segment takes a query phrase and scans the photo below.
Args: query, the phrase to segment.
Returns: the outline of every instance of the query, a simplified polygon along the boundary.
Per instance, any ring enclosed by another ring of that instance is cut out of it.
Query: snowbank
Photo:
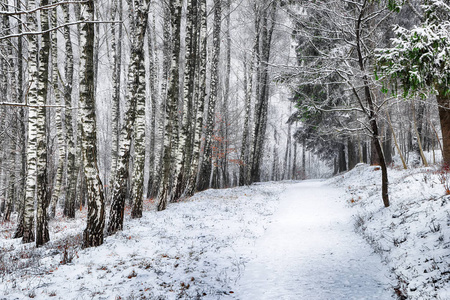
[[[360,164],[353,170],[329,180],[330,184],[343,187],[347,191],[348,203],[355,208],[355,227],[372,246],[375,251],[381,255],[396,277],[397,286],[393,287],[400,299],[450,299],[450,196],[445,195],[450,183],[450,174],[442,171],[436,167],[404,170],[398,169],[389,169],[389,192],[391,204],[390,208],[384,208],[381,199],[381,170],[377,167]]]

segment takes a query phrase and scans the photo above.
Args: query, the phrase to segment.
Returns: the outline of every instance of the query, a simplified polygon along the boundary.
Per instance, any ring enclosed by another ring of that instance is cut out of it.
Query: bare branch
[[[51,9],[60,5],[67,4],[80,4],[88,2],[86,1],[62,1],[64,2],[60,2],[38,7],[34,9],[26,11],[16,11],[12,12],[8,11],[0,11],[0,15],[9,16],[14,16],[18,15],[29,14],[39,11],[43,10],[47,10]]]
[[[73,22],[62,24],[44,31],[36,32],[26,32],[15,34],[8,35],[6,36],[0,37],[0,41],[3,40],[11,38],[27,36],[34,35],[40,35],[54,31],[58,30],[66,26],[76,25],[80,24],[91,23],[122,23],[122,21],[75,21],[77,22]]]

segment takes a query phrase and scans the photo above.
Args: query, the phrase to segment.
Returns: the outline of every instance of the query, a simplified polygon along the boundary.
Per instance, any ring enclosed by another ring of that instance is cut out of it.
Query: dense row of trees
[[[26,2],[6,0],[0,2],[1,93],[0,104],[0,193],[2,218],[7,222],[15,211],[18,223],[15,238],[21,238],[24,243],[35,241],[38,246],[49,242],[48,220],[62,207],[65,217],[74,218],[77,207],[88,206],[87,224],[84,234],[84,247],[102,245],[104,233],[112,234],[123,228],[125,206],[130,205],[132,218],[142,217],[143,200],[147,197],[156,199],[158,210],[164,210],[169,203],[210,187],[217,188],[248,184],[256,181],[299,177],[296,167],[297,156],[288,155],[295,144],[289,140],[285,149],[278,149],[271,141],[267,143],[268,126],[272,127],[277,140],[285,138],[279,122],[268,107],[274,90],[271,69],[285,57],[273,55],[275,49],[288,48],[289,40],[283,31],[275,38],[275,31],[280,29],[279,15],[284,13],[279,1],[186,0],[168,1],[135,0],[73,1],[30,0]],[[281,164],[283,151],[288,162]]]

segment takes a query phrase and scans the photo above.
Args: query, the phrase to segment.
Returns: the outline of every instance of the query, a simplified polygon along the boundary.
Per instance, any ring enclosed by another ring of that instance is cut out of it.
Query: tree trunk
[[[116,24],[112,24],[112,47],[114,63],[113,67],[112,78],[113,88],[111,117],[112,121],[112,138],[111,173],[112,173],[110,185],[112,186],[115,184],[112,182],[117,171],[117,165],[120,148],[119,142],[120,130],[120,117],[121,113],[120,108],[120,101],[122,73],[122,53],[123,31],[123,24],[119,24],[117,41],[116,43],[115,33]],[[115,18],[117,12],[119,16],[119,21],[123,20],[123,0],[113,0],[113,18]]]
[[[135,0],[136,20],[134,31],[135,35],[132,40],[132,51],[131,62],[128,74],[128,92],[127,101],[129,102],[125,117],[126,119],[120,135],[120,149],[118,157],[117,172],[114,182],[114,188],[109,221],[107,230],[109,234],[113,234],[118,231],[123,229],[124,209],[127,196],[127,184],[129,177],[129,171],[131,147],[131,143],[134,135],[138,138],[135,141],[136,158],[133,182],[133,191],[132,195],[135,195],[133,205],[133,216],[138,217],[142,216],[143,174],[143,169],[145,161],[144,135],[145,127],[144,110],[145,112],[145,78],[144,55],[144,39],[148,18],[148,3],[139,0]],[[139,118],[138,122],[135,121]]]
[[[391,122],[390,117],[388,112],[386,112],[386,114],[388,122],[394,141],[397,151],[398,152],[402,162],[403,166],[403,167],[406,171],[407,167],[404,157],[397,141],[397,139]]]
[[[386,164],[389,165],[391,164],[393,160],[392,157],[392,131],[390,127],[388,126],[386,126],[385,132],[385,136],[383,146],[383,152],[385,156]]]
[[[229,117],[228,104],[230,100],[230,87],[231,65],[231,32],[230,34],[231,26],[231,0],[227,0],[226,3],[226,57],[224,90],[224,94],[222,108],[223,119],[222,126],[222,135],[224,139],[222,146],[223,157],[222,162],[222,179],[224,187],[230,187],[230,181],[228,167],[229,142]]]
[[[94,92],[94,23],[84,23],[80,32],[80,40],[82,52],[80,62],[80,105],[82,108],[82,120],[81,124],[83,163],[83,168],[86,181],[87,202],[88,206],[87,224],[83,236],[83,247],[100,246],[103,242],[103,232],[105,221],[105,203],[103,185],[99,173],[97,159],[96,104],[96,98]],[[82,20],[91,21],[94,19],[94,0],[89,0],[84,3],[85,7],[82,11]]]
[[[249,122],[251,110],[252,82],[253,83],[252,67],[248,69],[246,62],[246,57],[244,57],[244,78],[245,100],[245,113],[243,133],[241,147],[240,159],[239,172],[239,185],[242,186],[247,183],[247,175],[249,166],[248,161],[248,148]],[[253,60],[250,65],[253,66]]]
[[[214,0],[214,14],[213,37],[213,47],[211,67],[211,72],[210,91],[208,103],[208,110],[206,126],[205,140],[203,150],[203,157],[199,176],[198,189],[200,191],[207,189],[210,185],[210,180],[212,168],[213,153],[212,148],[212,141],[215,122],[215,115],[216,103],[218,92],[219,68],[220,49],[221,41],[221,19],[222,17],[221,0]]]
[[[415,107],[414,102],[412,102],[412,110],[414,126],[414,130],[416,134],[417,143],[418,149],[419,154],[425,167],[428,167],[428,163],[424,154],[422,144],[422,123],[423,117],[424,105],[423,104],[419,104],[419,113],[418,111],[419,118],[416,118]]]
[[[206,78],[207,56],[207,5],[206,0],[199,0],[197,5],[199,5],[199,11],[198,13],[200,21],[199,40],[199,54],[197,75],[199,84],[198,91],[198,95],[195,96],[197,109],[196,113],[193,142],[193,150],[191,168],[189,171],[189,177],[186,189],[185,194],[188,197],[193,195],[198,182],[196,182],[201,153],[201,139],[203,123],[203,118],[206,95]]]
[[[271,44],[272,36],[275,25],[276,7],[278,6],[274,3],[270,3],[264,10],[262,23],[261,42],[261,55],[259,63],[259,68],[257,76],[257,101],[255,109],[255,122],[252,141],[253,145],[250,162],[251,166],[250,182],[256,182],[260,181],[260,169],[262,162],[263,144],[264,146],[267,117],[269,94],[269,64],[271,49]],[[269,29],[268,23],[269,19],[272,21],[271,25]],[[258,25],[258,20],[255,24]]]
[[[70,109],[65,109],[65,115],[66,139],[67,164],[66,168],[67,172],[67,183],[66,196],[63,214],[69,218],[75,218],[75,208],[76,196],[77,176],[78,172],[76,162],[76,156],[75,129],[73,125],[73,110]],[[70,26],[66,26],[64,29],[65,47],[66,58],[65,63],[65,72],[64,99],[66,108],[68,108],[72,107],[72,92],[74,72],[74,66],[73,49],[70,31]],[[66,4],[63,8],[66,23],[70,22],[69,8]]]
[[[51,196],[50,207],[50,216],[55,218],[57,204],[60,197],[65,198],[65,187],[63,186],[64,174],[68,174],[65,168],[65,163],[66,151],[64,139],[62,117],[63,112],[58,110],[56,114],[57,140],[58,144],[58,157],[56,177]],[[63,106],[59,85],[58,54],[58,40],[56,32],[52,32],[52,39],[51,52],[52,56],[52,85],[56,103]],[[54,28],[58,26],[57,17],[57,10],[55,9],[51,14],[52,27]]]
[[[196,67],[196,32],[194,29],[197,4],[195,0],[188,0],[187,5],[186,36],[185,40],[186,48],[185,58],[186,64],[184,75],[184,87],[182,103],[182,125],[177,146],[175,158],[175,163],[173,201],[179,200],[185,188],[186,180],[185,175],[185,171],[188,167],[187,162],[189,154],[188,151],[190,147],[189,143],[191,139],[190,135],[190,119],[192,116],[192,105],[190,104],[194,94],[194,87]]]
[[[37,113],[37,194],[36,232],[36,246],[40,246],[49,241],[47,210],[50,200],[50,195],[48,189],[48,181],[47,174],[48,170],[47,153],[47,133],[46,124],[47,110],[44,105],[47,105],[49,65],[50,41],[50,33],[48,32],[43,34],[42,39],[42,44],[39,56],[39,71],[37,87],[39,109]],[[41,12],[41,27],[43,31],[47,31],[49,27],[48,11],[45,10]],[[48,5],[48,0],[40,1],[43,6]]]
[[[306,179],[306,139],[303,139],[302,150],[302,165],[301,178],[302,180]],[[336,158],[335,161],[335,165],[337,165],[336,162]]]
[[[346,171],[347,171],[347,164],[345,154],[345,145],[343,144],[339,144],[339,154],[338,159],[339,170],[338,172],[340,173]]]
[[[145,58],[144,51],[144,42],[145,32],[148,25],[149,4],[149,0],[135,0],[135,8],[137,12],[137,27],[139,31],[137,36],[139,43],[134,42],[138,48],[137,55],[136,79],[137,79],[136,88],[134,97],[136,98],[136,109],[134,128],[134,147],[135,157],[132,181],[132,205],[131,218],[138,218],[142,217],[144,190],[144,176],[145,154],[145,112],[146,88],[145,67],[144,62]]]
[[[27,129],[26,124],[27,124],[25,108],[20,108],[20,118],[19,122],[20,132],[19,134],[23,137],[20,143],[22,148],[21,155],[21,166],[20,177],[22,178],[20,181],[20,186],[18,190],[18,201],[16,201],[18,207],[17,209],[19,213],[18,218],[18,224],[13,238],[19,238],[23,236],[24,230],[24,222],[26,186],[27,162]],[[25,103],[23,85],[24,78],[23,69],[23,38],[19,36],[17,46],[18,60],[17,58],[18,78],[17,86],[18,90],[18,99],[20,103]],[[21,9],[21,0],[16,0],[16,11]],[[21,33],[23,24],[18,23],[18,32]]]
[[[384,156],[379,138],[379,132],[376,115],[375,105],[370,88],[369,81],[365,68],[365,64],[366,60],[363,58],[361,40],[362,26],[361,24],[363,16],[367,9],[365,5],[361,9],[356,24],[355,32],[356,38],[356,49],[358,57],[358,61],[362,75],[363,73],[362,80],[363,86],[365,99],[369,107],[368,118],[372,131],[372,141],[378,155],[379,162],[381,167],[382,175],[382,197],[383,203],[385,207],[389,207],[388,180],[387,169]]]
[[[152,192],[153,192],[157,175],[156,173],[158,164],[156,160],[159,156],[157,154],[157,141],[156,137],[157,129],[157,119],[158,101],[160,98],[159,92],[158,75],[159,74],[158,67],[158,55],[156,51],[156,29],[155,18],[153,18],[152,26],[149,25],[147,32],[148,38],[149,64],[149,75],[151,99],[150,143],[151,141],[149,157],[150,161],[147,197],[149,198],[153,196]]]
[[[168,91],[166,107],[166,120],[164,142],[164,153],[162,171],[162,180],[158,196],[157,210],[160,211],[165,210],[170,197],[170,188],[169,184],[172,165],[172,156],[174,137],[177,131],[176,128],[178,120],[176,118],[179,95],[179,76],[180,42],[180,36],[181,16],[182,4],[180,0],[173,0],[169,4],[171,14],[172,40],[173,42],[171,58],[169,87]]]
[[[37,141],[38,119],[38,108],[30,108],[28,114],[28,135],[27,158],[27,168],[26,185],[23,220],[23,231],[22,242],[27,243],[35,241],[34,222],[34,208],[36,184],[37,166]],[[31,83],[28,94],[28,104],[32,106],[38,106],[37,88],[38,72],[37,58],[38,60],[37,37],[32,35],[28,37],[29,53],[28,71],[30,78],[29,82]],[[37,30],[32,14],[28,14],[28,30],[33,31]],[[32,9],[36,7],[36,0],[29,0],[27,8]]]
[[[347,141],[347,145],[348,163],[348,169],[351,170],[355,167],[358,162],[357,157],[357,153],[355,147],[355,145],[352,139],[352,137],[348,137]]]
[[[443,141],[442,146],[443,165],[446,167],[450,166],[450,96],[446,95],[444,90],[440,90],[438,95],[436,96],[439,107],[438,107]]]
[[[161,89],[160,96],[161,100],[160,105],[160,114],[158,122],[158,131],[160,139],[160,145],[156,153],[154,179],[152,185],[153,187],[152,194],[156,196],[158,195],[162,184],[161,184],[163,177],[165,140],[166,134],[165,127],[166,123],[165,122],[168,118],[167,113],[168,109],[167,104],[168,100],[167,95],[168,82],[171,77],[171,54],[173,46],[173,43],[171,35],[171,13],[167,5],[164,5],[164,12],[163,43],[163,49],[162,76]]]

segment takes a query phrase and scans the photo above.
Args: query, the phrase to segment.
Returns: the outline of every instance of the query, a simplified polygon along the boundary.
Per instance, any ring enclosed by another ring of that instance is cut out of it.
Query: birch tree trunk
[[[116,24],[112,24],[112,34],[113,38],[112,43],[112,47],[114,63],[113,68],[113,76],[112,80],[113,86],[112,109],[112,154],[111,173],[116,175],[118,157],[120,149],[119,141],[120,131],[120,98],[122,67],[122,49],[123,29],[123,25],[119,23],[118,30],[118,37],[116,43],[115,32]],[[115,18],[116,14],[119,13],[119,21],[123,21],[123,4],[122,0],[113,0],[113,17]],[[115,177],[111,176],[111,182]],[[114,185],[114,183],[112,182],[109,184]]]
[[[178,146],[176,150],[175,161],[175,170],[173,199],[171,200],[175,201],[180,198],[185,188],[186,182],[185,173],[185,168],[187,168],[187,160],[189,148],[190,148],[188,144],[191,139],[190,127],[190,119],[192,115],[192,107],[191,103],[194,93],[194,88],[196,68],[196,32],[194,29],[197,4],[197,0],[187,0],[186,40],[186,50],[185,57],[186,65],[184,75],[184,87],[182,103],[183,103],[183,107],[182,126],[179,139]]]
[[[169,183],[171,172],[173,144],[174,144],[174,136],[177,132],[175,127],[178,126],[176,118],[179,93],[179,67],[180,45],[180,36],[181,16],[182,4],[180,0],[173,0],[175,1],[170,1],[169,6],[171,14],[172,42],[173,41],[171,58],[170,73],[170,77],[166,108],[165,132],[164,141],[164,151],[162,171],[162,180],[158,196],[157,210],[161,211],[166,209],[169,198],[170,188]]]
[[[230,187],[230,181],[228,167],[228,155],[230,142],[229,141],[229,110],[228,112],[230,97],[230,87],[231,65],[231,23],[231,0],[226,0],[226,52],[225,71],[224,94],[222,105],[223,122],[222,123],[222,135],[224,138],[222,145],[223,158],[222,161],[222,181],[224,187]]]
[[[148,198],[152,197],[155,184],[155,180],[157,176],[156,172],[159,164],[159,155],[157,155],[157,130],[158,124],[157,119],[158,101],[160,100],[158,75],[159,73],[156,46],[156,25],[154,15],[153,17],[152,26],[149,25],[147,29],[149,58],[149,79],[150,83],[151,105],[151,110],[150,149],[150,153],[149,157],[150,161],[150,165],[147,196]]]
[[[221,0],[214,0],[214,13],[213,36],[213,46],[211,68],[210,93],[208,103],[208,111],[206,125],[205,142],[204,142],[202,162],[197,190],[202,191],[209,187],[212,167],[212,141],[215,122],[215,116],[216,102],[218,93],[219,67],[220,50],[221,40],[220,34],[221,30],[221,19],[222,15],[221,4]]]
[[[37,87],[38,99],[37,128],[37,203],[36,226],[36,246],[41,246],[50,240],[49,235],[48,228],[47,209],[50,202],[50,195],[48,189],[48,181],[47,174],[48,170],[47,153],[47,131],[46,126],[47,110],[45,106],[47,103],[49,72],[50,35],[51,33],[47,32],[42,35],[42,44],[39,56],[39,71]],[[48,30],[49,26],[49,18],[47,9],[41,12],[41,28],[44,32]],[[48,0],[42,0],[41,3],[42,6],[48,5]]]
[[[56,113],[57,139],[58,145],[58,158],[56,178],[51,196],[50,209],[50,216],[55,218],[56,208],[60,196],[65,199],[65,193],[66,191],[63,185],[64,174],[67,174],[67,170],[65,167],[66,149],[64,139],[62,116],[62,112],[58,111]],[[52,62],[52,84],[56,103],[63,106],[59,85],[58,55],[57,31],[52,32],[52,40],[53,42],[51,46]],[[51,15],[51,19],[52,27],[54,28],[58,25],[57,18],[57,9],[54,9]]]
[[[269,75],[268,73],[269,69],[268,65],[270,58],[272,37],[275,24],[276,8],[276,3],[270,3],[267,7],[262,20],[262,30],[261,37],[262,49],[260,65],[260,72],[258,72],[258,79],[257,102],[255,110],[255,121],[253,137],[253,146],[251,164],[251,182],[256,182],[260,181],[260,166],[262,162],[262,152],[265,139],[265,134],[267,121],[267,117],[269,94]],[[268,24],[269,18],[271,21],[270,29]]]
[[[198,37],[199,41],[198,45],[199,52],[197,73],[199,85],[197,95],[195,95],[196,103],[196,111],[194,131],[192,160],[189,172],[189,177],[185,193],[188,198],[194,194],[197,183],[198,168],[201,154],[201,139],[203,123],[204,107],[206,96],[206,79],[207,57],[207,5],[206,0],[200,0],[197,2],[198,8],[198,13],[200,28]]]
[[[66,55],[65,66],[64,102],[66,107],[65,114],[66,141],[66,150],[67,160],[66,158],[67,182],[66,195],[64,207],[64,216],[71,218],[75,218],[75,208],[76,194],[77,176],[78,172],[76,164],[76,154],[75,131],[73,124],[73,109],[66,109],[72,106],[72,95],[73,85],[72,85],[74,74],[74,66],[73,49],[69,26],[64,28],[65,50]],[[70,22],[69,9],[69,5],[64,5],[63,10],[66,23]]]
[[[83,168],[86,182],[86,192],[88,208],[87,223],[83,236],[84,247],[98,246],[103,243],[103,232],[105,221],[105,203],[103,187],[99,174],[97,159],[97,143],[96,120],[96,104],[94,90],[94,23],[84,23],[80,32],[80,43],[82,51],[80,67],[81,80],[80,81],[80,103],[82,113],[81,124],[83,164]],[[82,19],[86,21],[92,21],[94,18],[94,0],[87,0],[84,5],[85,7],[82,11]]]
[[[28,115],[28,127],[27,162],[26,182],[24,206],[23,220],[22,243],[29,243],[35,241],[34,222],[34,209],[36,186],[37,164],[37,145],[38,115],[38,110],[36,107],[38,103],[37,87],[38,73],[38,68],[37,61],[38,57],[37,40],[37,36],[31,35],[28,36],[29,54],[28,70],[30,86],[28,94],[28,105],[33,106],[29,108]],[[36,21],[32,13],[27,16],[28,30],[32,31],[36,31]],[[36,0],[29,0],[28,5],[28,9],[32,9],[36,7]],[[14,236],[18,237],[18,233]]]
[[[248,148],[249,122],[251,110],[251,101],[253,80],[252,71],[252,67],[249,70],[246,65],[246,58],[244,58],[244,78],[245,100],[245,112],[243,133],[241,147],[240,159],[239,174],[239,185],[242,186],[248,183],[247,179],[247,175],[249,166],[248,161]],[[251,66],[253,66],[253,62],[251,62]]]
[[[27,164],[27,141],[26,112],[25,108],[20,108],[20,118],[19,125],[20,135],[23,137],[20,143],[22,147],[21,156],[21,168],[20,175],[21,179],[17,197],[18,208],[17,209],[19,213],[18,220],[18,224],[13,238],[18,238],[23,237],[25,204]],[[23,64],[23,38],[19,36],[17,47],[18,58],[17,61],[18,76],[17,87],[18,99],[20,103],[27,102],[24,98],[23,81],[24,83]],[[16,7],[16,11],[21,9],[21,4],[20,0],[15,0]],[[22,32],[23,24],[18,24],[18,33]],[[19,18],[22,22],[22,17]]]
[[[132,181],[132,202],[133,204],[131,214],[132,218],[138,218],[142,217],[142,211],[144,192],[144,176],[145,154],[145,109],[146,91],[145,68],[144,61],[145,57],[144,52],[144,39],[146,30],[148,26],[149,0],[135,0],[136,15],[137,23],[137,32],[136,39],[134,43],[136,47],[136,66],[134,71],[136,72],[135,79],[136,80],[135,85],[134,98],[136,98],[135,106],[134,139],[134,145],[135,157]]]
[[[133,203],[133,209],[132,213],[134,217],[140,217],[142,214],[143,170],[145,159],[144,134],[145,130],[145,84],[144,47],[144,39],[148,18],[148,1],[140,0],[134,0],[136,14],[134,31],[135,35],[132,40],[132,51],[131,62],[128,74],[128,92],[127,101],[129,104],[126,113],[124,126],[122,127],[119,141],[120,145],[119,159],[117,166],[117,173],[114,182],[113,198],[110,213],[110,217],[108,225],[108,234],[112,234],[123,229],[124,207],[125,207],[127,183],[129,176],[129,172],[131,145],[134,134],[136,137],[135,144],[136,158],[132,180],[134,181],[132,195],[135,195]]]
[[[10,142],[10,151],[8,151],[8,155],[10,162],[9,166],[10,172],[4,172],[10,175],[5,178],[8,182],[8,186],[5,185],[2,189],[6,192],[8,190],[7,195],[5,195],[5,199],[4,206],[0,208],[3,212],[3,221],[10,221],[10,218],[14,202],[17,197],[16,184],[17,176],[16,172],[18,167],[20,165],[16,151],[16,141],[20,141],[20,136],[18,131],[20,119],[19,121],[16,116],[17,113],[15,108],[12,112],[13,119],[8,122],[11,122],[10,132],[11,138],[16,137],[15,141]],[[11,99],[17,99],[19,89],[17,85],[18,81],[16,77],[16,66],[15,55],[13,45],[7,46],[7,55],[4,59],[2,58],[4,70],[4,86],[2,86],[2,96],[6,98],[11,97]],[[12,34],[11,24],[8,16],[3,16],[3,32],[7,34]],[[3,10],[9,10],[9,8],[4,6]],[[4,147],[5,154],[7,152],[6,147]],[[6,127],[1,130],[5,130],[8,128]],[[11,74],[8,77],[7,74]]]
[[[167,92],[171,69],[171,54],[173,46],[172,44],[171,29],[171,15],[170,8],[165,4],[164,9],[163,45],[163,55],[164,57],[162,65],[162,77],[160,99],[161,97],[160,108],[160,114],[158,122],[158,134],[160,138],[160,145],[156,152],[155,167],[154,179],[152,184],[153,188],[152,194],[157,196],[160,190],[163,177],[165,140],[166,136],[165,129],[168,108],[167,105],[168,100],[167,97]]]

